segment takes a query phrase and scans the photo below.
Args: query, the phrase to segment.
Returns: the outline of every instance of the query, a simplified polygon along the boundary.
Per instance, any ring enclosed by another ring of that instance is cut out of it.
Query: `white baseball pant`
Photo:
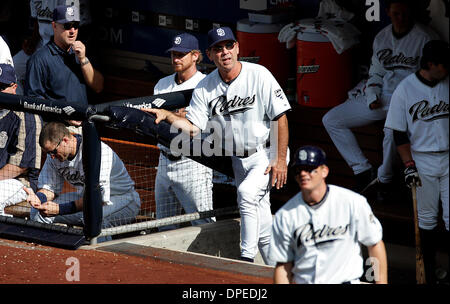
[[[378,109],[372,110],[367,106],[365,98],[362,94],[356,97],[352,97],[343,103],[333,108],[323,116],[322,121],[326,129],[334,144],[346,162],[352,169],[355,175],[370,169],[372,166],[364,155],[351,129],[368,125],[377,121],[386,119],[387,111],[386,106]],[[392,181],[393,173],[392,167],[396,152],[396,147],[393,138],[393,130],[384,127],[383,152],[383,163],[378,169],[378,177],[381,183],[388,183]]]
[[[257,253],[257,248],[259,248],[262,258],[266,264],[272,265],[273,263],[268,260],[268,253],[271,235],[272,215],[270,207],[270,202],[271,174],[264,175],[264,173],[269,164],[270,154],[270,150],[267,148],[261,150],[246,158],[232,157],[232,164],[235,177],[235,182],[237,189],[237,201],[240,213],[241,221],[241,257],[254,259]]]
[[[426,152],[423,153],[412,151],[412,156],[415,161],[419,176],[423,185],[416,188],[419,227],[426,230],[432,230],[438,225],[439,201],[442,203],[443,219],[447,231],[449,231],[449,155],[448,151],[439,153]]]
[[[207,167],[186,157],[176,161],[168,160],[161,152],[159,160],[158,169],[155,182],[156,215],[157,219],[179,215],[182,206],[186,214],[191,213],[213,210],[212,187],[213,187],[212,180],[213,170]],[[198,225],[215,222],[215,217],[191,221],[191,225]],[[165,231],[178,228],[176,224],[159,227],[159,231]]]
[[[13,179],[9,179],[5,180],[0,180],[0,215],[4,215],[4,208],[9,206],[14,205],[26,200],[27,196],[26,192],[23,189],[24,185],[19,180]]]

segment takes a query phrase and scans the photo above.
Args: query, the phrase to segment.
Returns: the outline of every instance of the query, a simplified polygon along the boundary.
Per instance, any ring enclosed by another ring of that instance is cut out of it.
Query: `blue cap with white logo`
[[[55,8],[53,12],[53,21],[57,23],[63,24],[75,21],[80,22],[80,17],[78,7],[72,6],[61,5],[56,7]]]
[[[187,53],[193,50],[199,50],[199,48],[198,41],[196,37],[190,34],[186,33],[182,33],[182,34],[177,35],[173,38],[172,43],[172,47],[167,50],[166,52],[175,51],[185,53]]]
[[[327,164],[326,153],[319,147],[309,145],[301,147],[295,152],[294,157],[292,164],[292,167],[308,167],[315,168],[322,165]]]
[[[229,27],[218,27],[220,28],[215,28],[211,29],[208,33],[208,42],[209,48],[216,44],[220,42],[229,40],[233,41],[237,41],[232,31]]]

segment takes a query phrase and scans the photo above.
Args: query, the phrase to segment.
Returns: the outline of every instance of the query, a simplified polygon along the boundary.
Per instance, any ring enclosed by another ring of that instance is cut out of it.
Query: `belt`
[[[176,161],[181,160],[182,156],[180,155],[181,156],[176,156],[163,150],[160,150],[160,151],[165,157],[171,161]]]
[[[256,149],[244,150],[244,151],[243,155],[233,155],[239,158],[246,158],[261,150],[260,148],[254,148]],[[269,141],[262,145],[263,148],[267,148],[270,147],[270,141]]]

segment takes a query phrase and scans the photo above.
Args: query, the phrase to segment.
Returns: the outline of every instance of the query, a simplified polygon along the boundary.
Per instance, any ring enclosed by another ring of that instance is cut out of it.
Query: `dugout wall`
[[[157,171],[159,152],[157,142],[168,147],[171,139],[178,134],[170,131],[170,126],[166,123],[154,124],[154,116],[137,109],[145,106],[152,107],[165,107],[171,109],[179,107],[188,102],[192,91],[185,91],[167,96],[159,95],[129,100],[116,101],[112,103],[86,107],[74,106],[70,103],[53,101],[0,93],[0,107],[12,110],[29,112],[41,115],[48,121],[57,120],[82,120],[83,151],[83,167],[85,178],[83,197],[83,222],[79,225],[66,225],[50,223],[39,223],[31,220],[26,211],[27,204],[22,204],[22,213],[13,213],[12,217],[0,216],[0,235],[8,235],[16,238],[21,234],[10,231],[26,230],[20,237],[56,246],[77,247],[87,241],[95,244],[98,239],[109,240],[111,236],[132,232],[147,231],[171,224],[185,224],[198,219],[239,214],[236,207],[230,207],[187,214],[180,212],[174,216],[155,219],[156,207],[154,193],[154,184]],[[141,206],[138,215],[132,218],[119,219],[119,224],[113,227],[102,227],[102,210],[101,187],[99,183],[99,173],[102,160],[101,153],[101,141],[109,146],[121,159],[134,183],[141,202]],[[216,169],[220,172],[230,175],[231,170],[230,159],[225,157],[220,159],[198,156],[196,160]],[[64,183],[63,192],[73,190],[73,186]],[[75,240],[64,243],[75,236]],[[57,235],[50,236],[53,231]],[[106,134],[110,137],[101,136]]]

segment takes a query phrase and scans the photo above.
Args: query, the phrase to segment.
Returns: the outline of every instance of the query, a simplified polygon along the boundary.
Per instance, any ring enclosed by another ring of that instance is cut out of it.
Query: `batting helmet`
[[[326,153],[320,148],[315,146],[305,146],[301,147],[295,152],[291,167],[303,167],[316,168],[319,166],[327,163],[326,157]]]

